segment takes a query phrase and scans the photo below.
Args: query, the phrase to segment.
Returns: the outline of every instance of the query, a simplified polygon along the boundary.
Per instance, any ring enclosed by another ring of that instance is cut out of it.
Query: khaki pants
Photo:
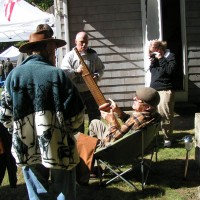
[[[104,123],[101,121],[97,119],[96,119],[92,120],[92,121],[89,126],[89,135],[93,137],[95,137],[101,140],[106,138],[106,136],[110,133],[109,130],[109,126],[108,126]]]
[[[171,90],[164,90],[162,91],[158,91],[160,96],[160,102],[158,106],[158,112],[161,114],[162,118],[161,125],[161,129],[164,135],[164,138],[170,140],[172,137],[173,130],[174,114],[175,96],[175,92]]]

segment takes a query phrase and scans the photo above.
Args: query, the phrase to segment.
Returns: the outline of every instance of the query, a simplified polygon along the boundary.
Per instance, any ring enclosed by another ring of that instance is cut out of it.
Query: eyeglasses
[[[133,99],[133,101],[137,101],[139,103],[143,103],[145,102],[139,99],[138,98],[136,95]]]
[[[151,48],[158,48],[158,46],[151,46]]]

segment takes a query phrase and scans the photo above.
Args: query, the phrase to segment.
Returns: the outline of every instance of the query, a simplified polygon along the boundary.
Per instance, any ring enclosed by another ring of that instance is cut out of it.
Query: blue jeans
[[[28,190],[29,200],[76,200],[76,178],[75,169],[68,171],[64,170],[52,169],[48,169],[44,167],[44,166],[40,164],[36,164],[36,165],[27,166],[23,167],[23,173],[27,189]],[[51,177],[51,183],[49,180],[49,174]]]

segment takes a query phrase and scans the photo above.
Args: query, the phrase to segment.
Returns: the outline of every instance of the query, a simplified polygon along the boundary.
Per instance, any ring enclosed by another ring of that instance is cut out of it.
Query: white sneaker
[[[171,147],[171,141],[169,140],[164,140],[164,147]]]

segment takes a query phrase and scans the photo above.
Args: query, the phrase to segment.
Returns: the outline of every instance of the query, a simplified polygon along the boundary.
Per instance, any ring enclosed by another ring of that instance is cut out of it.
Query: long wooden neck
[[[91,75],[89,70],[87,66],[79,52],[76,47],[74,49],[80,60],[81,64],[82,64],[83,68],[82,76],[85,82],[94,98],[96,102],[99,106],[107,102],[104,96],[99,88],[97,84]]]

